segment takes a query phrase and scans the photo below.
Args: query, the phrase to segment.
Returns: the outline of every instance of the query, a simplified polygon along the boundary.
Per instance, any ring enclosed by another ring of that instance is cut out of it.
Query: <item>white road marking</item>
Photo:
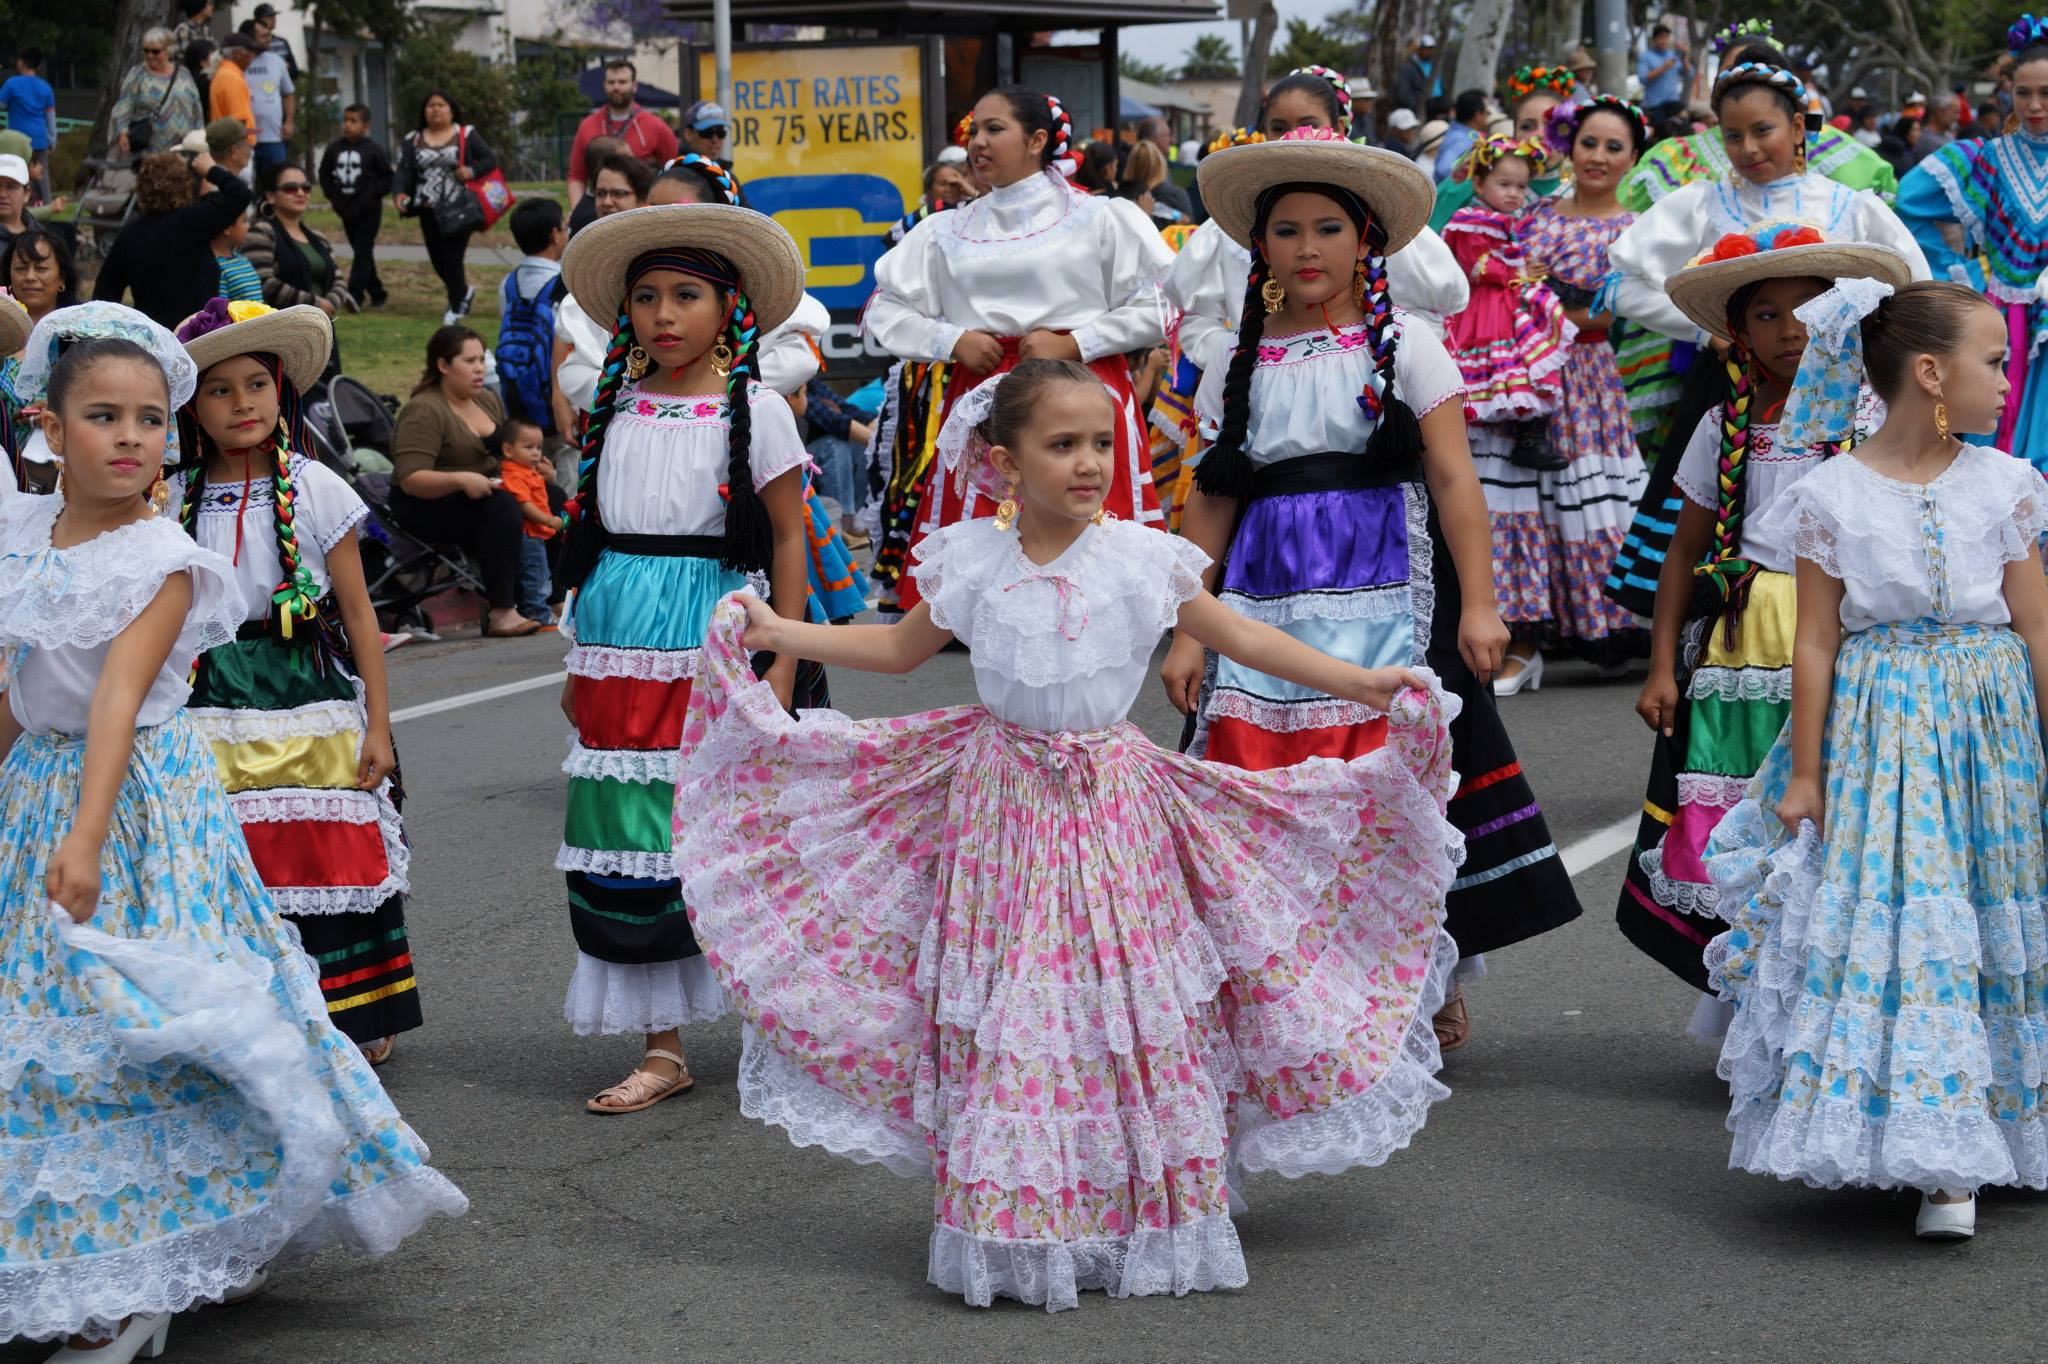
[[[1631,814],[1565,847],[1560,853],[1567,875],[1576,877],[1634,845],[1640,818],[1639,814]],[[392,724],[456,710],[561,683],[566,676],[566,670],[543,675],[400,709],[391,713]]]
[[[483,689],[396,710],[391,715],[392,724],[437,714],[495,700],[561,683],[567,675],[564,669],[549,674]]]
[[[1576,877],[1634,845],[1641,816],[1635,812],[1577,841],[1562,850],[1561,859],[1568,876]]]

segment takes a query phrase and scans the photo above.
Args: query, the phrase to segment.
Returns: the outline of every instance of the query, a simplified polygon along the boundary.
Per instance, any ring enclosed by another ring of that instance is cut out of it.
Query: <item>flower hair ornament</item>
[[[14,384],[16,400],[22,407],[40,404],[46,395],[50,373],[62,351],[77,342],[102,339],[125,339],[148,351],[164,372],[172,411],[184,407],[197,387],[198,367],[170,331],[138,311],[113,302],[93,301],[53,310],[32,328]],[[21,451],[23,461],[46,465],[62,463],[49,448],[38,423]],[[172,426],[166,433],[165,469],[175,467],[179,458],[176,428]]]
[[[1205,154],[1223,150],[1227,148],[1264,143],[1267,139],[1262,132],[1239,127],[1225,130],[1208,143],[1204,149]]]
[[[1332,87],[1338,106],[1341,121],[1348,126],[1352,112],[1352,96],[1345,78],[1337,72],[1321,64],[1311,64],[1290,70],[1289,76],[1310,76],[1322,79]]]
[[[1825,442],[1848,442],[1853,438],[1856,411],[1865,376],[1860,324],[1896,291],[1889,282],[1871,279],[1847,278],[1837,280],[1833,287],[1795,309],[1793,315],[1807,326],[1809,340],[1787,398],[1779,427],[1779,442],[1788,445],[1818,445]]]
[[[2007,34],[2008,51],[2015,57],[2030,47],[2048,43],[2048,18],[2038,17],[2030,13],[2023,13],[2010,27]]]
[[[1824,121],[1811,103],[1806,85],[1797,75],[1788,69],[1760,61],[1745,61],[1723,69],[1717,76],[1712,89],[1712,101],[1717,107],[1726,90],[1741,84],[1762,84],[1790,98],[1796,108],[1802,111],[1807,145],[1816,144]]]
[[[1637,132],[1636,147],[1648,148],[1653,133],[1646,115],[1639,105],[1612,95],[1600,95],[1589,99],[1559,104],[1546,116],[1542,136],[1546,147],[1557,157],[1568,158],[1579,131],[1586,119],[1599,112],[1612,113],[1628,121]]]
[[[970,141],[974,130],[974,123],[972,111],[962,115],[955,125],[952,132],[952,141],[953,145],[964,149]]]
[[[1714,55],[1719,56],[1751,39],[1758,39],[1768,42],[1774,39],[1774,27],[1769,19],[1749,19],[1731,23],[1714,33],[1710,40],[1710,49]]]
[[[1534,138],[1520,140],[1506,136],[1492,136],[1479,141],[1458,165],[1456,173],[1475,182],[1489,173],[1502,161],[1516,156],[1529,160],[1533,166],[1542,166],[1549,159],[1549,151],[1541,140]]]
[[[1013,491],[989,458],[990,446],[984,428],[1005,377],[1000,374],[981,383],[958,399],[942,426],[935,444],[941,470],[952,475],[957,488],[981,493],[1000,500],[1012,497]]]
[[[1511,102],[1519,102],[1528,96],[1542,92],[1549,92],[1562,99],[1568,99],[1576,87],[1576,76],[1569,68],[1558,66],[1523,66],[1515,71],[1506,81],[1503,87]]]

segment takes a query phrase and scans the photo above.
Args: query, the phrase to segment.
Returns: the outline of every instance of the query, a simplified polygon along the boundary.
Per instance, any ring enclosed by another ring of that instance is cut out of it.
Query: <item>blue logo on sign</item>
[[[887,250],[886,230],[906,213],[901,192],[893,183],[881,177],[863,174],[829,174],[812,176],[785,176],[745,182],[748,205],[769,216],[794,211],[839,210],[857,212],[863,225],[872,225],[874,230],[855,235],[809,237],[809,266],[820,268],[856,266],[862,271],[859,284],[827,286],[810,290],[822,303],[833,310],[861,308],[872,291],[874,262]]]

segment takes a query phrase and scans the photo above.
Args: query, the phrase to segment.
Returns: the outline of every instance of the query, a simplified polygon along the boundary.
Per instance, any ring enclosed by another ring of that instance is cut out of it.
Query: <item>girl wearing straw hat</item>
[[[1164,525],[1150,473],[1150,446],[1126,355],[1163,342],[1171,312],[1160,285],[1174,258],[1155,226],[1131,201],[1085,195],[1067,179],[1078,165],[1069,117],[1057,99],[1018,85],[987,92],[975,106],[968,150],[970,165],[992,189],[968,205],[923,219],[876,263],[876,290],[865,315],[866,333],[886,351],[904,360],[948,364],[937,416],[921,425],[933,432],[963,393],[1026,358],[1063,358],[1088,365],[1118,399],[1118,459],[1107,505],[1111,514],[1143,524]],[[992,515],[994,501],[943,485],[928,469],[920,493],[914,540],[969,516]],[[877,562],[887,607],[907,611],[922,599],[916,582],[890,554]]]
[[[1225,604],[1351,662],[1429,664],[1464,701],[1451,732],[1462,783],[1448,813],[1468,838],[1467,860],[1449,898],[1450,930],[1467,958],[1564,924],[1581,912],[1539,809],[1481,679],[1498,670],[1508,635],[1494,602],[1487,512],[1466,442],[1459,371],[1433,332],[1392,309],[1385,262],[1422,228],[1433,196],[1428,178],[1407,159],[1318,130],[1298,130],[1283,140],[1215,152],[1200,169],[1203,197],[1223,231],[1254,254],[1237,346],[1229,362],[1207,371],[1196,402],[1214,442],[1199,466],[1182,531],[1222,564],[1208,575]],[[1384,741],[1385,716],[1221,658],[1208,662],[1194,639],[1177,636],[1162,673],[1169,698],[1192,719],[1191,752],[1247,769],[1281,767],[1312,755],[1352,757]],[[1442,1045],[1460,1046],[1469,1029],[1461,994],[1438,1017]]]
[[[369,509],[351,487],[311,455],[300,396],[322,375],[331,354],[332,324],[321,309],[303,305],[285,309],[215,299],[178,329],[199,376],[194,398],[177,414],[187,467],[173,486],[179,521],[200,544],[231,562],[247,613],[234,639],[201,656],[189,708],[199,732],[210,742],[257,868],[282,911],[295,922],[319,975],[332,1022],[364,1049],[374,1066],[388,1060],[397,1035],[423,1021],[404,913],[410,856],[397,807],[403,793],[392,741],[381,640],[357,545]]]
[[[723,1014],[727,1004],[691,932],[671,853],[671,809],[683,718],[713,605],[753,575],[763,575],[774,607],[799,620],[806,613],[808,544],[802,478],[808,458],[787,402],[757,380],[759,338],[790,315],[802,295],[803,267],[794,241],[767,216],[727,204],[679,204],[630,210],[599,219],[576,235],[563,259],[563,279],[588,316],[607,319],[612,331],[585,433],[574,519],[561,570],[573,640],[562,704],[574,731],[564,835],[555,865],[564,872],[577,956],[564,1013],[577,1033],[633,1033],[645,1036],[643,1064],[585,1104],[593,1114],[635,1113],[693,1088],[676,1028]],[[765,677],[784,706],[826,705],[822,671],[768,659]]]
[[[1656,202],[1616,239],[1609,251],[1615,272],[1612,292],[1601,296],[1617,316],[1681,342],[1708,346],[1708,336],[1665,295],[1666,280],[1722,238],[1766,222],[1797,221],[1816,226],[1830,241],[1874,243],[1892,248],[1907,261],[1915,279],[1930,278],[1925,256],[1897,215],[1871,192],[1852,190],[1811,169],[1809,159],[1819,117],[1808,118],[1806,85],[1776,57],[1751,48],[1747,59],[1723,70],[1714,84],[1713,99],[1724,142],[1737,173],[1722,180],[1697,180]],[[1640,506],[1606,586],[1609,596],[1638,615],[1651,615],[1665,546],[1682,501],[1671,485],[1672,474],[1700,415],[1719,402],[1723,382],[1716,363],[1688,369],[1685,390],[1672,411],[1670,436],[1657,459]]]
[[[1771,534],[1767,514],[1795,485],[1843,448],[1841,443],[1799,441],[1780,425],[1785,397],[1811,340],[1794,311],[1840,279],[1906,284],[1910,267],[1894,250],[1873,244],[1829,242],[1817,229],[1799,224],[1772,224],[1725,237],[1670,280],[1670,297],[1690,320],[1728,346],[1722,401],[1699,419],[1674,478],[1683,501],[1657,593],[1649,671],[1636,710],[1657,737],[1636,848],[1620,896],[1616,920],[1631,942],[1699,990],[1708,988],[1701,950],[1717,930],[1714,892],[1700,858],[1708,837],[1748,784],[1782,727],[1791,705],[1795,605],[1793,544]],[[1693,1034],[1711,1039],[1725,1027],[1725,1011],[1707,999],[1693,1021]]]

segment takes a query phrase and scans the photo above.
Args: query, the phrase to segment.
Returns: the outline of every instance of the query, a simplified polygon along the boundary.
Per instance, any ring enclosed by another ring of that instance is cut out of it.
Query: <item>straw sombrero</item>
[[[1832,281],[1846,278],[1875,279],[1899,288],[1911,281],[1911,268],[1901,255],[1889,247],[1867,243],[1828,242],[1815,226],[1797,223],[1774,223],[1722,237],[1715,246],[1666,280],[1666,290],[1673,304],[1703,330],[1724,340],[1733,340],[1727,312],[1732,297],[1746,286],[1766,279],[1816,277]]]
[[[326,369],[333,347],[333,325],[321,308],[302,304],[279,310],[257,303],[231,302],[218,298],[178,326],[177,335],[200,375],[219,362],[238,355],[269,353],[277,356],[284,377],[302,394],[309,392]]]
[[[1434,204],[1434,190],[1429,177],[1407,158],[1385,150],[1359,145],[1341,137],[1298,138],[1291,134],[1280,140],[1227,148],[1212,153],[1200,162],[1197,177],[1203,203],[1222,231],[1240,246],[1250,248],[1259,199],[1268,188],[1289,183],[1326,184],[1350,190],[1368,207],[1387,235],[1386,253],[1391,254],[1411,242],[1426,224]]]
[[[0,357],[12,356],[24,349],[31,330],[31,321],[24,307],[10,295],[0,289]]]
[[[753,305],[760,330],[764,333],[788,319],[803,296],[804,264],[793,238],[772,219],[749,208],[715,204],[674,204],[637,208],[599,218],[577,232],[562,259],[562,274],[568,289],[586,315],[605,327],[617,316],[626,287],[625,272],[643,253],[663,248],[689,247],[714,252],[732,262]]]

